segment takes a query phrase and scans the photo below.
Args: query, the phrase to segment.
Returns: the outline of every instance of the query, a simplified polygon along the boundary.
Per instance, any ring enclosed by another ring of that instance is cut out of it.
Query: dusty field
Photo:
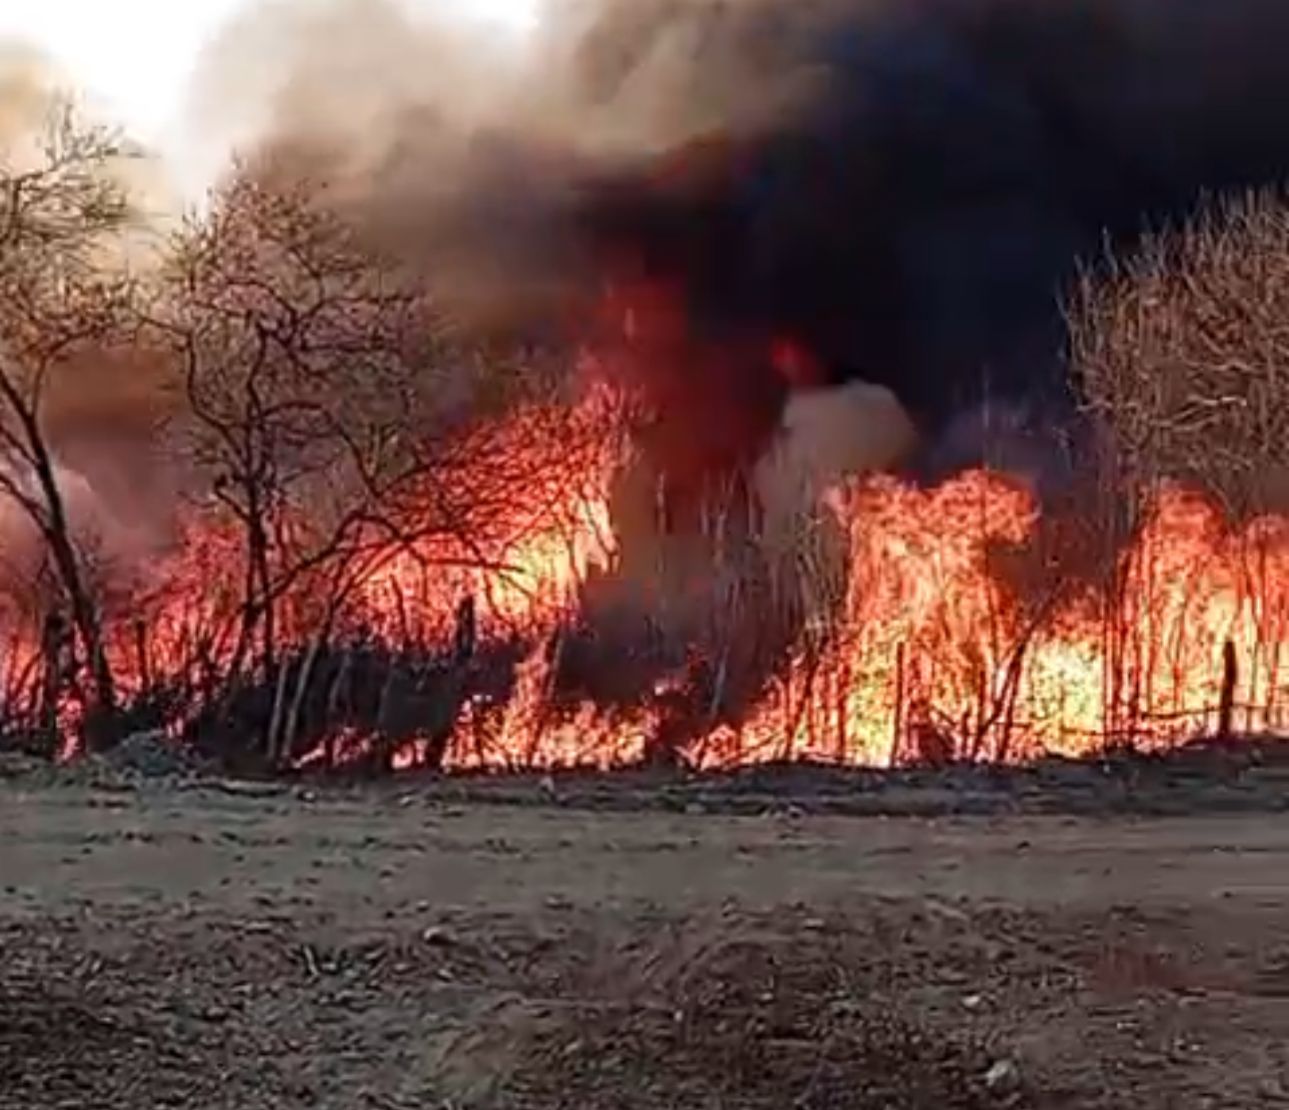
[[[1278,772],[1243,765],[1225,774],[1211,766],[1167,787],[1149,767],[1120,790],[1103,768],[1100,813],[1068,768],[1055,778],[876,783],[852,776],[768,776],[672,785],[633,780],[481,784],[403,784],[394,789],[283,788],[261,797],[196,786],[15,780],[0,783],[0,1108],[319,1107],[337,1110],[472,1107],[810,1110],[1008,1107],[1232,1108],[1289,1106],[1289,824]],[[1169,817],[1187,796],[1195,813]]]

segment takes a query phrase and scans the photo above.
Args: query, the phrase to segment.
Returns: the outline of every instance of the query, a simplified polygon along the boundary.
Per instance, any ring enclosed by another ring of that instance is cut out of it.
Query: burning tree
[[[195,598],[194,567],[180,563],[176,594],[204,606],[202,621],[224,626],[204,651],[228,697],[247,687],[269,692],[270,707],[261,715],[265,755],[276,763],[292,754],[302,702],[339,677],[317,673],[337,661],[329,647],[338,632],[384,654],[403,652],[414,671],[433,669],[438,654],[461,663],[488,613],[522,617],[548,583],[532,559],[558,561],[559,531],[585,522],[574,504],[595,450],[603,429],[546,393],[552,382],[505,357],[488,357],[459,343],[425,291],[363,243],[325,204],[325,191],[294,175],[242,170],[215,196],[209,212],[188,224],[174,244],[152,321],[174,350],[185,403],[175,431],[203,496],[194,514],[207,541],[228,545],[223,567],[203,567],[206,601]],[[365,727],[388,724],[383,708]]]
[[[203,479],[203,488],[237,538],[241,556],[226,674],[235,679],[248,668],[268,677],[278,672],[284,645],[297,642],[306,628],[324,640],[350,592],[428,521],[410,519],[406,502],[431,465],[424,447],[470,400],[461,365],[448,359],[438,326],[423,297],[380,258],[365,250],[304,182],[278,186],[242,171],[214,198],[210,213],[188,225],[174,243],[157,323],[178,354],[186,408],[178,430],[188,458]],[[269,736],[269,757],[280,754]]]
[[[84,353],[119,337],[128,315],[132,284],[108,263],[130,221],[130,206],[114,172],[125,152],[110,133],[80,124],[69,104],[58,106],[39,142],[17,143],[0,153],[0,494],[34,530],[70,623],[71,645],[58,627],[58,613],[50,613],[43,645],[53,688],[82,669],[64,653],[83,654],[91,686],[87,704],[87,737],[107,740],[115,730],[118,690],[106,647],[102,617],[92,584],[91,545],[75,532],[46,419],[48,403],[65,371]],[[51,708],[56,689],[45,691]]]

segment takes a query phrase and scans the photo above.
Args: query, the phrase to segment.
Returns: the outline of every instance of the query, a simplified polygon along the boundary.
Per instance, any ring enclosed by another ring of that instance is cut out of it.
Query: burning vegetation
[[[128,154],[109,136],[61,111],[38,143],[11,141],[0,171],[0,734],[5,744],[63,755],[150,729],[221,758],[267,767],[513,769],[659,763],[704,768],[795,759],[884,766],[1175,744],[1197,735],[1281,729],[1289,678],[1289,504],[1284,499],[1284,321],[1289,217],[1268,194],[1214,209],[1095,268],[1069,300],[1067,358],[1058,361],[1039,341],[1057,315],[1044,255],[1020,261],[1025,294],[978,334],[931,313],[922,335],[910,313],[945,274],[920,280],[877,221],[834,222],[843,194],[924,230],[936,222],[891,191],[934,135],[884,131],[886,177],[869,165],[828,169],[817,155],[841,133],[781,125],[779,103],[753,111],[729,143],[682,143],[667,156],[554,159],[557,163],[500,257],[483,249],[505,167],[553,164],[504,142],[479,162],[432,127],[434,147],[460,173],[470,195],[439,196],[416,241],[426,252],[401,249],[389,189],[406,189],[424,119],[382,177],[334,155],[334,143],[277,137],[226,175],[202,213],[143,248],[121,168]],[[1062,364],[1060,438],[1041,439],[1019,413],[1036,394],[1017,392],[1009,369],[997,392],[978,368],[1001,351]],[[981,17],[949,28],[986,70],[1003,30]],[[978,449],[968,465],[943,466],[938,451],[971,420]],[[568,280],[532,281],[533,251],[568,264]],[[114,363],[125,366],[142,398],[100,384]],[[1106,212],[1078,212],[1082,227],[1113,224]],[[750,5],[749,29],[781,11]],[[473,265],[514,257],[515,274]]]

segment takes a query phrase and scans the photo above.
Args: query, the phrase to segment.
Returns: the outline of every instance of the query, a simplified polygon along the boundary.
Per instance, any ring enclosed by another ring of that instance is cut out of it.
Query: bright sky
[[[140,139],[163,144],[169,127],[176,122],[193,67],[203,47],[235,12],[266,0],[0,0],[0,39],[17,37],[41,48],[83,85],[86,92]],[[417,7],[452,9],[464,17],[498,23],[519,30],[534,24],[542,0],[403,0]]]

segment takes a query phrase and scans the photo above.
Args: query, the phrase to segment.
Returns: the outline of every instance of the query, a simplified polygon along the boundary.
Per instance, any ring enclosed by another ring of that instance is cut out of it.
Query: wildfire
[[[487,96],[466,113],[375,112],[410,129],[386,152],[349,126],[293,133],[310,96],[296,97],[190,218],[136,243],[143,208],[121,182],[122,144],[60,105],[40,142],[21,120],[0,201],[0,589],[0,741],[64,755],[142,731],[259,767],[518,769],[669,763],[708,769],[784,760],[873,766],[1022,759],[1282,729],[1287,694],[1281,650],[1289,637],[1289,516],[1237,517],[1218,498],[1247,506],[1284,484],[1279,385],[1287,217],[1281,197],[1232,206],[1088,274],[1069,310],[1069,380],[1126,471],[1199,476],[1214,493],[1170,483],[1115,491],[1132,504],[1054,510],[1013,475],[975,469],[931,488],[878,473],[986,401],[1018,402],[1056,384],[1020,356],[1057,321],[1050,295],[996,311],[1010,288],[1066,289],[1058,256],[1085,238],[1076,226],[969,290],[975,270],[904,265],[907,242],[936,241],[955,198],[921,190],[911,208],[891,185],[918,175],[923,140],[878,144],[864,173],[834,157],[833,139],[874,116],[833,103],[791,85],[792,128],[778,135],[760,103],[729,104],[728,135],[669,146],[664,126],[566,127],[582,108],[561,79],[550,87],[569,119],[530,135],[525,97]],[[585,349],[584,374],[552,374],[520,347],[539,337],[549,353]],[[1104,195],[1084,230],[1116,229],[1132,198]],[[133,483],[160,457],[173,464],[174,484]],[[425,152],[443,172],[428,194],[416,184]],[[1201,467],[1212,440],[1224,465]]]
[[[724,736],[708,760],[749,759],[816,759],[878,766],[918,758],[1022,759],[1046,752],[1084,756],[1119,738],[1157,747],[1212,731],[1217,725],[1229,651],[1238,662],[1233,697],[1234,726],[1245,733],[1280,727],[1284,689],[1279,663],[1289,599],[1289,521],[1267,517],[1233,530],[1203,497],[1176,487],[1161,488],[1136,539],[1116,557],[1110,583],[1089,584],[1051,569],[1023,587],[1008,580],[1003,566],[1008,554],[1038,544],[1039,509],[1028,491],[1003,476],[978,470],[925,492],[888,479],[871,480],[841,501],[851,539],[850,589],[835,634],[817,654],[798,655],[739,736]]]
[[[1266,517],[1231,530],[1216,507],[1195,493],[1171,486],[1159,490],[1138,537],[1117,556],[1110,584],[1065,579],[1053,572],[1023,587],[1009,580],[1001,565],[1007,556],[1038,542],[1039,511],[1029,490],[1002,475],[977,470],[926,491],[888,478],[872,479],[832,501],[849,537],[849,588],[824,642],[798,650],[745,721],[713,727],[682,754],[695,766],[711,769],[755,762],[801,760],[877,766],[927,759],[1021,760],[1049,752],[1082,757],[1120,739],[1157,748],[1214,730],[1218,724],[1229,651],[1238,662],[1231,691],[1234,726],[1245,733],[1282,727],[1285,684],[1279,660],[1289,615],[1289,520]],[[537,653],[527,660],[504,722],[484,744],[471,744],[467,726],[449,761],[454,768],[613,766],[639,762],[659,722],[655,709],[607,720],[589,704],[562,715],[551,712],[551,660]]]
[[[915,760],[1022,760],[1047,752],[1084,756],[1118,740],[1159,747],[1217,729],[1224,701],[1229,725],[1239,732],[1275,731],[1285,723],[1286,679],[1280,658],[1289,630],[1289,519],[1269,516],[1232,527],[1217,507],[1196,492],[1168,485],[1157,490],[1135,534],[1111,553],[1105,575],[1072,572],[1044,537],[1039,507],[1026,486],[1004,475],[976,470],[929,489],[878,476],[828,491],[818,508],[845,539],[844,593],[739,718],[693,728],[676,756],[701,769],[789,759],[883,766]],[[665,716],[657,699],[610,712],[588,702],[568,705],[556,689],[564,634],[576,621],[587,575],[612,571],[617,555],[609,493],[624,456],[608,391],[593,391],[571,410],[524,411],[465,445],[460,458],[502,469],[465,475],[474,488],[500,482],[493,511],[471,532],[443,530],[372,559],[348,599],[341,626],[395,647],[411,638],[431,648],[449,644],[463,598],[473,599],[477,641],[513,645],[513,680],[500,696],[462,696],[441,754],[415,729],[403,736],[389,762],[396,767],[434,762],[452,769],[615,768],[647,757]],[[115,619],[109,650],[126,693],[198,684],[230,656],[239,555],[232,532],[196,518],[186,521],[174,552],[154,569],[154,588],[135,597],[132,620]],[[3,668],[8,700],[39,697],[39,632],[14,639]],[[300,766],[357,758],[371,751],[372,737],[340,723],[327,744],[294,761]],[[64,697],[57,714],[64,732],[77,729],[77,703]],[[303,637],[304,623],[283,630],[286,641]]]

